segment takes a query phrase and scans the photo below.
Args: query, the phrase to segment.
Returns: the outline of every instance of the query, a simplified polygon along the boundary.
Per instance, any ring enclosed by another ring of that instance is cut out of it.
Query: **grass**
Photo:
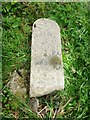
[[[34,21],[42,17],[48,18],[56,21],[57,22],[61,29],[62,52],[63,62],[64,66],[65,84],[65,90],[63,91],[58,91],[46,96],[40,97],[39,99],[42,110],[45,106],[46,107],[43,114],[39,113],[44,117],[42,118],[47,118],[49,119],[54,117],[55,119],[58,118],[61,120],[67,120],[71,119],[76,120],[89,120],[88,101],[88,85],[89,73],[88,40],[88,16],[87,3],[81,2],[83,3],[48,3],[50,2],[44,3],[27,3],[21,2],[23,3],[2,3],[3,25],[2,24],[3,29],[3,33],[2,38],[3,39],[2,46],[2,65],[3,63],[2,69],[2,73],[3,87],[6,85],[9,80],[10,73],[12,73],[15,69],[20,70],[18,69],[23,68],[29,71],[30,67],[30,55],[31,37],[30,37],[32,32],[31,28]],[[38,119],[38,115],[37,115],[31,111],[28,105],[29,98],[24,102],[22,101],[18,98],[10,93],[9,89],[6,86],[3,90],[2,94],[3,100],[3,112],[1,113],[2,117],[3,120],[6,118],[34,118]]]

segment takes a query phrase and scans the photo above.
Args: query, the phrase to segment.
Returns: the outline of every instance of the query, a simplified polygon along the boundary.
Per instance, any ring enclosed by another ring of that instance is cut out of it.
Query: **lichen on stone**
[[[61,64],[61,60],[60,57],[59,57],[56,55],[55,55],[50,58],[50,62],[49,62],[51,66],[52,64],[53,68],[59,69]]]

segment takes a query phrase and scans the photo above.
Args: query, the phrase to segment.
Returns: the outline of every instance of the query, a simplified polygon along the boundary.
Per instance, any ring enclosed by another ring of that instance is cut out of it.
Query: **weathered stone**
[[[39,107],[39,100],[36,98],[31,98],[30,101],[30,108],[33,112],[37,112]]]
[[[37,97],[45,95],[50,93],[56,90],[60,90],[64,88],[64,76],[62,60],[61,47],[60,29],[58,25],[55,21],[43,18],[42,18],[38,20],[33,24],[32,35],[32,39],[31,56],[31,67],[30,84],[30,97]]]
[[[18,97],[23,100],[25,100],[27,96],[27,90],[25,84],[25,79],[24,79],[26,71],[23,69],[19,70],[20,72],[23,76],[22,78],[16,71],[16,70],[12,73],[9,87],[11,92]]]

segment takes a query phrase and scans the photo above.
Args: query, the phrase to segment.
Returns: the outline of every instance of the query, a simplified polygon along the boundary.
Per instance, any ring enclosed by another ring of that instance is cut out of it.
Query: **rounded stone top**
[[[50,25],[55,27],[56,25],[56,28],[60,29],[59,25],[53,20],[45,18],[41,18],[37,20],[36,20],[33,25],[34,29],[37,25],[43,24]]]

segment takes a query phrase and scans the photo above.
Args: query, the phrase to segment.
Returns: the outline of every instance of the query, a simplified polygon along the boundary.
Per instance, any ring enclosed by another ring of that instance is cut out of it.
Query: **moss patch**
[[[51,66],[52,64],[53,68],[58,68],[56,67],[61,65],[61,59],[57,56],[55,55],[50,58],[50,62],[49,62]]]

